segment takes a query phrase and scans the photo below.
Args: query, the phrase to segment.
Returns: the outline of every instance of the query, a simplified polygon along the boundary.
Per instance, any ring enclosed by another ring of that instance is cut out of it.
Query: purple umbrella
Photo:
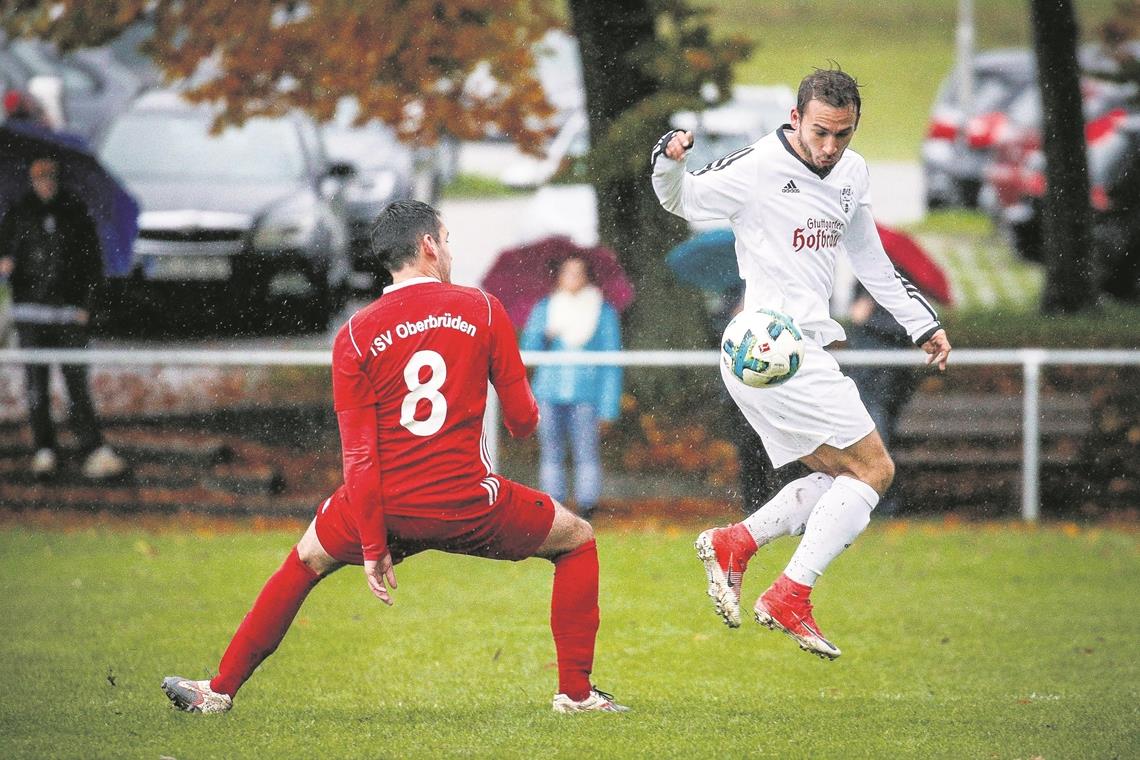
[[[514,324],[518,327],[523,326],[533,306],[551,291],[558,268],[563,261],[572,255],[583,258],[588,264],[594,282],[602,291],[605,300],[620,312],[630,304],[634,297],[633,287],[612,250],[604,246],[581,247],[565,236],[554,236],[502,251],[483,279],[482,286],[502,302]]]
[[[10,120],[0,125],[0,214],[29,189],[28,168],[34,159],[44,157],[55,158],[61,169],[61,186],[69,189],[85,202],[96,225],[101,243],[105,270],[108,276],[125,276],[131,271],[133,246],[138,230],[137,221],[139,210],[137,202],[99,162],[82,138],[66,133],[53,131],[37,124],[15,120]]]

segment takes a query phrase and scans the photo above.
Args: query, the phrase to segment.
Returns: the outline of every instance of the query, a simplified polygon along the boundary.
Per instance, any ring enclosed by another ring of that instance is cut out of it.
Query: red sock
[[[756,541],[743,523],[736,523],[726,528],[725,538],[733,543],[733,548],[746,562],[756,553],[758,549]]]
[[[320,581],[320,576],[303,563],[294,547],[277,572],[268,579],[249,612],[238,628],[221,660],[218,675],[211,681],[210,688],[217,692],[233,696],[263,660],[276,650],[308,593]]]
[[[596,636],[599,626],[598,588],[599,568],[596,542],[592,539],[554,561],[555,568],[551,607],[551,624],[557,655],[559,675],[559,691],[577,702],[589,696],[591,686],[589,677],[592,669]]]

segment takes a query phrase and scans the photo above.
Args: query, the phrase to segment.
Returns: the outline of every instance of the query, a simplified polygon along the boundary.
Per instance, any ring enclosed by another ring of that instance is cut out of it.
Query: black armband
[[[675,129],[664,134],[655,145],[651,155],[651,168],[655,166],[656,161],[659,156],[663,155],[669,142],[675,134],[684,131]],[[687,150],[693,147],[695,138],[684,148]]]
[[[920,347],[934,336],[934,334],[943,328],[940,323],[936,323],[936,324],[914,340],[915,345]]]

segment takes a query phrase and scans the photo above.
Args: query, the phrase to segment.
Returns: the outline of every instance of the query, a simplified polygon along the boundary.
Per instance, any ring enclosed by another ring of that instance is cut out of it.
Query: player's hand
[[[943,371],[946,369],[948,357],[952,349],[951,345],[944,330],[940,328],[929,340],[922,344],[922,348],[928,355],[926,360],[926,364],[937,364],[939,370]]]
[[[10,275],[14,268],[14,260],[10,257],[0,257],[0,276],[6,277]]]
[[[386,553],[380,560],[364,560],[364,571],[368,585],[373,594],[381,601],[390,606],[394,603],[387,589],[395,589],[397,585],[393,562],[390,553]]]
[[[675,161],[679,161],[684,157],[688,150],[692,148],[694,144],[694,137],[692,132],[684,131],[675,131],[668,143],[665,150],[665,155],[669,158]]]

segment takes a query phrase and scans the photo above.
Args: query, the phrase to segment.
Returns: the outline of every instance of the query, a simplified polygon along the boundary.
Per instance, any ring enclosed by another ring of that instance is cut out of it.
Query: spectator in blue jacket
[[[539,479],[541,488],[559,501],[567,502],[566,448],[569,444],[574,464],[574,500],[581,515],[588,517],[597,506],[602,484],[602,469],[599,450],[600,432],[618,418],[622,381],[622,367],[613,365],[542,365],[535,370],[532,386],[540,411],[538,434],[540,449]],[[585,351],[616,351],[622,348],[619,322],[616,310],[604,300],[601,290],[592,283],[588,262],[581,257],[570,256],[561,263],[553,291],[535,306],[526,323],[520,341],[522,350]]]

